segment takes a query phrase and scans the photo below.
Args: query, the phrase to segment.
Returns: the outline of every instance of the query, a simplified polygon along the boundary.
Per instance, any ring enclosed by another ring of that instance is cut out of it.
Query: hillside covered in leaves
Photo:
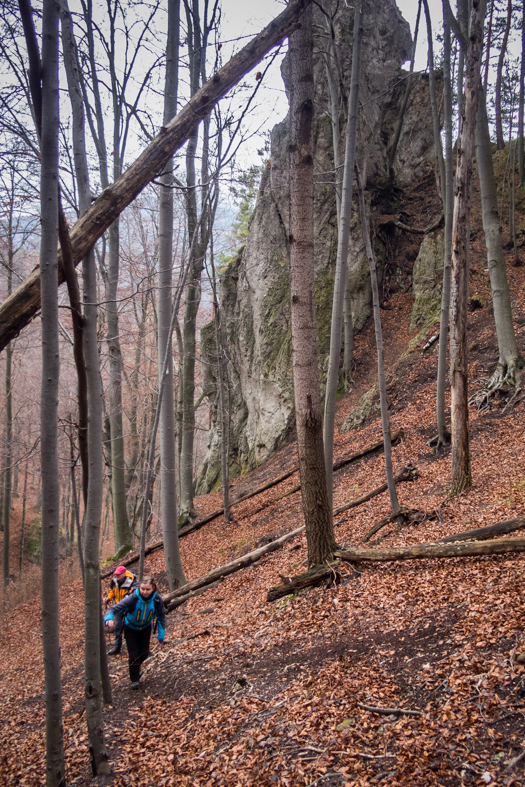
[[[518,658],[525,649],[523,625],[523,555],[375,563],[341,563],[337,568],[340,580],[268,603],[269,587],[304,570],[307,543],[301,533],[286,545],[193,598],[169,614],[167,639],[146,664],[141,690],[130,692],[126,653],[110,660],[114,703],[103,711],[113,777],[91,780],[84,710],[83,643],[83,596],[80,578],[72,579],[61,588],[61,639],[67,784],[155,787],[239,785],[333,787],[348,785],[517,785],[525,783],[525,667]],[[525,516],[525,396],[501,391],[485,410],[470,407],[473,488],[467,493],[450,500],[450,448],[435,450],[427,444],[435,434],[436,343],[423,350],[439,325],[408,333],[412,295],[401,290],[390,297],[382,311],[392,431],[403,429],[403,438],[393,447],[394,469],[410,464],[417,470],[415,480],[397,485],[400,504],[421,514],[403,528],[388,523],[367,545],[400,546],[439,540],[451,534]],[[4,613],[0,691],[0,786],[36,787],[44,782],[45,737],[40,598],[36,597]],[[298,483],[297,475],[231,508],[234,520],[226,526],[220,516],[180,541],[186,577],[189,581],[302,525],[301,493],[283,494]],[[495,367],[498,355],[478,205],[473,218],[469,327],[469,385],[474,394]],[[384,456],[377,450],[335,472],[334,507],[350,502],[384,483]],[[375,382],[376,368],[373,326],[370,321],[356,338],[354,388],[339,400],[339,425]],[[369,529],[390,512],[386,491],[336,518],[336,538],[340,546],[359,546]],[[295,444],[291,439],[263,466],[232,483],[232,501],[297,464]],[[378,413],[357,429],[337,435],[334,457],[340,460],[382,439]],[[519,347],[525,346],[525,271],[509,252],[507,264]],[[167,592],[162,549],[147,555],[146,568]],[[198,516],[203,517],[220,506],[220,492],[197,499]]]

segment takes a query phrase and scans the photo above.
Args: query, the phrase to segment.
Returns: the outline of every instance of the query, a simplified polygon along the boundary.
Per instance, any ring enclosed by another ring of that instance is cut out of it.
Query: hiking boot
[[[117,655],[120,653],[121,649],[121,645],[117,643],[116,643],[108,650],[107,655]]]
[[[131,687],[129,687],[133,690],[138,690],[140,686],[139,680],[131,683]]]

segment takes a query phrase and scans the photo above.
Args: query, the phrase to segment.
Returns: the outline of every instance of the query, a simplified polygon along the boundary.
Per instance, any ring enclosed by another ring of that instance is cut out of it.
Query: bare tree
[[[389,420],[384,359],[384,355],[376,265],[370,238],[370,232],[366,210],[363,184],[356,166],[356,178],[358,193],[360,217],[364,241],[369,264],[372,290],[372,296],[378,365],[378,382],[380,397],[380,407],[382,426],[386,475],[390,501],[393,513],[399,510],[399,506],[392,465],[390,424]]]
[[[483,38],[483,27],[486,5],[485,0],[472,0],[472,10],[470,20],[466,67],[465,96],[458,150],[452,243],[452,282],[450,358],[452,444],[452,494],[458,494],[471,486],[471,473],[469,435],[468,395],[467,316],[470,245],[470,224],[471,190],[476,119],[480,81],[480,67]]]
[[[90,470],[84,517],[85,649],[85,682],[86,716],[90,745],[91,766],[93,775],[109,773],[108,759],[105,747],[101,697],[101,650],[104,643],[101,627],[101,604],[99,558],[99,548],[104,476],[102,442],[102,391],[99,361],[97,327],[98,316],[95,254],[93,248],[83,261],[84,305],[84,320],[83,337],[88,407],[87,444]],[[85,142],[83,105],[80,84],[80,71],[70,15],[65,0],[63,0],[62,29],[65,64],[73,116],[73,141],[75,166],[78,188],[80,214],[86,213],[91,201],[91,196]]]
[[[503,135],[502,114],[502,89],[503,71],[509,36],[512,17],[512,0],[508,0],[507,5],[507,17],[497,65],[495,93],[495,123],[497,144],[498,150],[502,150],[506,147]]]
[[[57,248],[58,238],[58,36],[59,6],[55,0],[44,0],[42,24],[42,67],[41,204],[41,240],[40,255],[42,350],[41,423],[42,530],[42,568],[46,590],[41,599],[46,713],[46,787],[61,787],[65,785],[59,631],[58,560],[60,499],[57,437],[59,366]]]
[[[352,192],[357,129],[358,100],[360,76],[361,46],[363,23],[362,0],[357,0],[355,7],[352,67],[342,192],[334,289],[333,298],[329,363],[327,375],[324,416],[324,446],[325,464],[330,505],[332,500],[332,484],[333,450],[336,401],[338,380],[345,293],[347,281],[348,252],[350,229],[350,217],[352,205]]]
[[[172,339],[170,328],[172,309],[173,223],[173,156],[164,167],[159,194],[159,242],[158,263],[159,267],[158,324],[158,335],[159,381],[164,387],[160,419],[161,503],[161,517],[167,575],[170,591],[185,582],[178,540],[176,453],[174,410]],[[180,0],[168,0],[168,31],[164,104],[164,125],[168,124],[176,113],[177,103],[180,11]],[[168,365],[163,379],[163,363],[166,352],[168,356]]]
[[[524,183],[525,172],[524,159],[524,117],[525,95],[525,0],[522,0],[521,29],[521,56],[520,71],[519,94],[518,117],[518,157],[519,179],[519,186],[522,187]]]
[[[291,100],[290,104],[291,144],[291,163],[290,274],[292,353],[293,375],[301,489],[308,548],[308,562],[310,566],[321,564],[330,558],[336,548],[324,460],[322,432],[322,415],[319,388],[316,329],[315,320],[313,210],[313,129],[314,103],[312,48],[312,11],[309,7],[302,16],[300,29],[290,36]]]
[[[453,130],[451,68],[451,36],[450,13],[448,1],[444,0],[443,5],[443,27],[444,45],[443,68],[444,94],[445,157],[444,161],[445,179],[443,186],[445,221],[444,256],[443,279],[441,305],[436,398],[436,415],[438,435],[435,441],[438,448],[449,441],[450,435],[447,429],[445,419],[445,398],[447,349],[448,343],[451,278],[453,208],[454,195],[453,190]]]
[[[508,385],[518,387],[520,380],[519,370],[523,368],[524,360],[518,350],[512,316],[512,306],[503,250],[501,228],[498,209],[497,188],[492,157],[492,149],[485,98],[481,89],[478,102],[476,133],[476,158],[482,203],[482,216],[487,252],[487,262],[491,284],[494,315],[499,351],[498,365],[485,390],[485,396],[489,396],[495,389]]]
[[[157,135],[134,163],[92,203],[90,208],[71,230],[71,240],[74,265],[78,264],[119,215],[163,168],[170,155],[183,145],[201,120],[211,112],[216,103],[228,93],[250,69],[254,68],[271,49],[279,44],[297,28],[299,16],[312,0],[292,0],[285,10],[268,25],[221,68],[214,75],[178,113],[168,125]],[[40,306],[40,286],[37,272],[33,271],[7,301],[0,305],[0,350],[30,322]],[[59,281],[63,281],[62,272],[59,268]]]

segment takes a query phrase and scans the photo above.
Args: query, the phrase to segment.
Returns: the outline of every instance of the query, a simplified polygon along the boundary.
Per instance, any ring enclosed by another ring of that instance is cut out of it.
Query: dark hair
[[[154,591],[157,591],[157,587],[155,579],[151,576],[144,576],[140,581],[139,586],[143,584],[147,584],[152,586]]]

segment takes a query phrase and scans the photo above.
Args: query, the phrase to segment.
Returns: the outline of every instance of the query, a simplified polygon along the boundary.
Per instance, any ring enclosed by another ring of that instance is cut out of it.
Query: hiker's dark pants
[[[148,656],[151,633],[151,625],[146,628],[138,630],[127,626],[124,627],[124,634],[126,641],[128,651],[129,665],[129,673],[131,682],[138,682],[140,677],[140,666]]]
[[[122,639],[124,619],[125,613],[121,612],[114,615],[113,620],[114,628],[113,626],[114,641],[114,645],[117,645],[120,649],[122,645]]]

